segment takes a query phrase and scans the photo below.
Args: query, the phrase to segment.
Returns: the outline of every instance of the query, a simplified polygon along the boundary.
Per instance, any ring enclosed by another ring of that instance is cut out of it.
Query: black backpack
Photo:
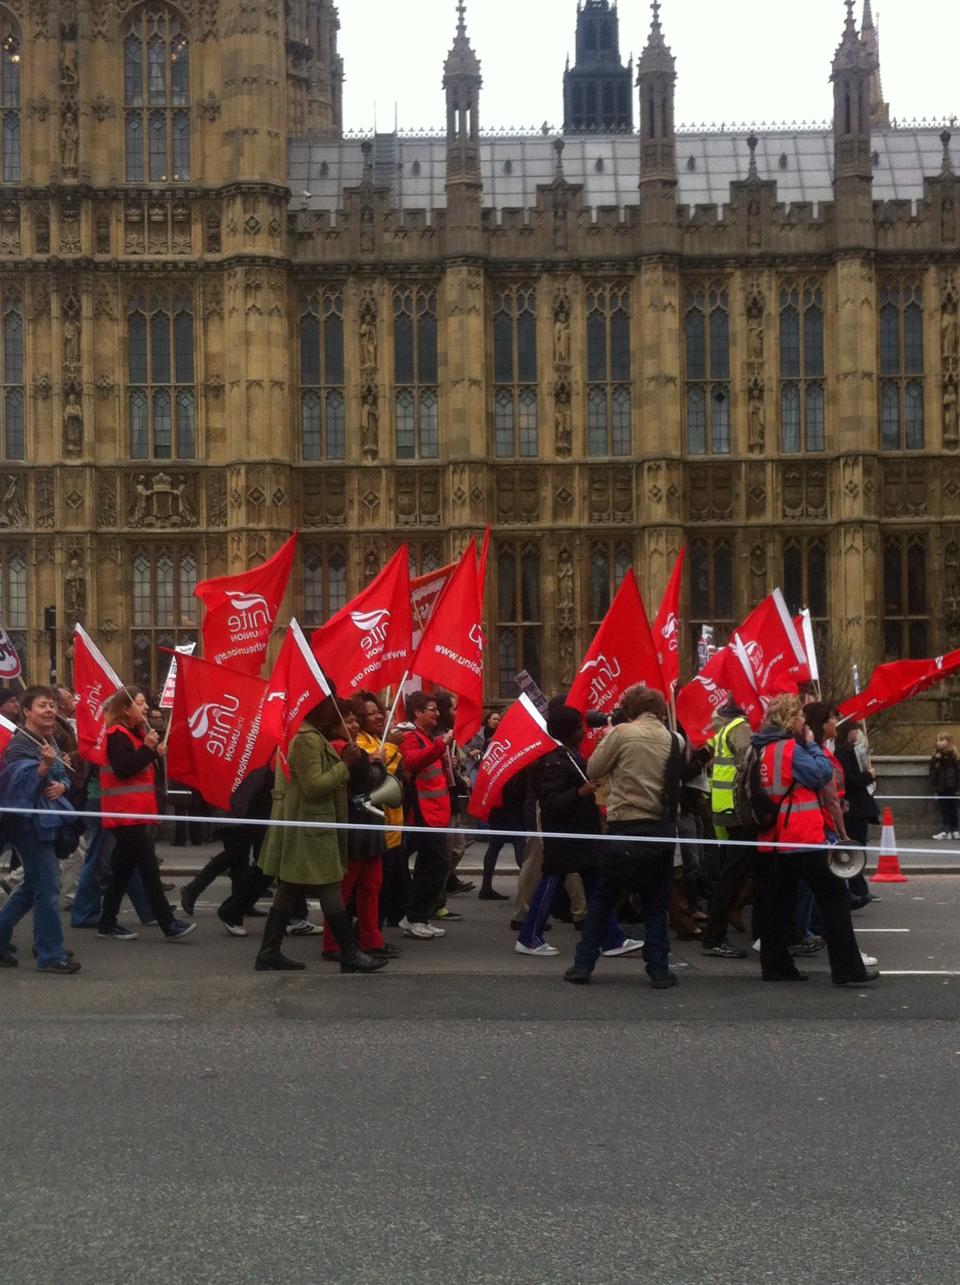
[[[768,796],[762,786],[760,772],[763,751],[752,744],[745,753],[742,764],[737,769],[734,785],[735,811],[740,824],[761,831],[771,830],[775,824],[782,805],[775,802]],[[785,796],[789,797],[795,787],[792,781]]]

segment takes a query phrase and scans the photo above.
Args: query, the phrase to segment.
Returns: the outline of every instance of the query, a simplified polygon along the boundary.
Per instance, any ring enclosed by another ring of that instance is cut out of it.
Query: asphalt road
[[[926,877],[882,890],[883,899],[855,917],[864,948],[879,957],[887,975],[869,989],[835,989],[817,958],[806,986],[765,986],[754,963],[720,963],[678,943],[679,989],[652,993],[636,960],[603,961],[589,988],[562,983],[575,936],[568,925],[553,926],[558,959],[527,959],[513,953],[507,905],[456,899],[467,918],[438,943],[405,943],[402,959],[375,977],[347,977],[319,959],[319,939],[293,940],[288,949],[311,965],[292,977],[252,972],[256,941],[227,938],[203,902],[197,934],[171,945],[149,929],[129,945],[99,941],[92,932],[67,934],[85,970],[68,980],[39,975],[26,965],[0,974],[0,1151],[3,1179],[0,1279],[5,1285],[183,1282],[331,1283],[432,1282],[734,1283],[956,1283],[958,1141],[952,1121],[960,1068],[960,953],[956,934],[960,879]]]

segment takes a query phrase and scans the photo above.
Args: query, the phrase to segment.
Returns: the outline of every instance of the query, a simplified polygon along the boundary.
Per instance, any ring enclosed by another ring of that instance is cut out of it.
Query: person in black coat
[[[559,954],[558,950],[543,941],[543,928],[560,881],[569,874],[580,874],[588,894],[599,873],[599,844],[588,839],[562,839],[545,837],[550,831],[573,835],[598,836],[602,830],[600,813],[595,797],[597,782],[587,780],[586,761],[578,750],[586,729],[581,712],[568,706],[552,707],[547,718],[547,732],[562,744],[537,764],[536,787],[544,836],[542,876],[517,939],[515,948],[518,953],[543,956]],[[604,955],[621,955],[640,949],[643,943],[626,938],[612,914],[610,929],[603,951]]]
[[[868,787],[875,783],[875,775],[868,767],[865,747],[861,743],[862,729],[860,723],[844,723],[839,730],[834,753],[844,772],[845,829],[849,838],[855,843],[863,847],[867,846],[870,825],[880,825],[880,814],[873,796]],[[873,899],[864,872],[847,881],[848,890],[851,898],[851,909],[860,909]]]

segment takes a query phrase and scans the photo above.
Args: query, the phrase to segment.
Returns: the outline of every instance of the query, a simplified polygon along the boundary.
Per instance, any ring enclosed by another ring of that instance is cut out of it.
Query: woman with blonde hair
[[[798,880],[803,879],[816,897],[822,917],[832,977],[835,985],[861,984],[879,977],[879,970],[865,966],[853,930],[845,885],[830,872],[826,855],[824,817],[820,791],[833,780],[833,768],[808,725],[798,696],[785,695],[775,698],[768,706],[760,732],[753,737],[753,745],[760,758],[760,788],[775,811],[773,822],[759,832],[759,851],[764,865],[758,897],[762,976],[766,981],[804,981],[808,975],[798,972],[790,952]]]

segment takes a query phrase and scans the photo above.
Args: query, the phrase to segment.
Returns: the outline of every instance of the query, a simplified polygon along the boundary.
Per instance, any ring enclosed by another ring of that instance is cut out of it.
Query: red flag
[[[468,813],[482,820],[488,820],[491,809],[501,802],[505,785],[514,775],[556,747],[558,743],[548,735],[543,717],[526,694],[522,694],[516,703],[510,707],[501,720],[478,769],[476,781],[468,806]]]
[[[763,708],[740,659],[732,647],[727,646],[717,651],[693,680],[681,688],[677,695],[676,706],[678,723],[694,748],[699,748],[713,735],[712,718],[717,709],[732,701],[741,707],[755,730],[760,726]]]
[[[880,665],[875,668],[866,687],[861,693],[850,698],[839,707],[843,719],[857,720],[868,717],[919,694],[960,669],[960,648],[932,659],[904,660]]]
[[[16,724],[9,720],[4,716],[0,715],[0,758],[6,750],[18,729]]]
[[[631,568],[625,577],[586,654],[565,702],[584,713],[592,711],[610,715],[626,688],[640,682],[655,690],[663,692],[663,684],[652,635],[634,572]]]
[[[770,696],[785,692],[796,692],[800,685],[810,682],[810,670],[803,647],[779,587],[753,611],[735,632],[743,644],[754,674],[756,691],[762,696]]]
[[[292,619],[268,684],[264,705],[263,725],[265,734],[285,752],[306,714],[331,693],[331,689],[296,619]]]
[[[73,667],[76,708],[78,751],[81,757],[89,762],[101,765],[106,763],[106,728],[103,717],[103,705],[110,697],[123,688],[124,684],[81,625],[77,624],[74,631],[74,646]]]
[[[679,681],[679,638],[680,600],[683,564],[685,559],[685,546],[680,550],[653,626],[653,633],[664,689],[669,694]]]
[[[261,678],[198,658],[181,655],[178,662],[178,674],[168,742],[167,769],[169,777],[194,788],[214,807],[229,810],[232,793],[248,775],[268,761],[276,745],[263,728],[263,706],[268,684]]]
[[[205,613],[201,631],[205,658],[214,664],[227,665],[245,673],[256,674],[261,668],[277,612],[286,590],[293,564],[298,536],[296,531],[273,556],[261,565],[241,574],[203,581],[196,586],[194,593],[205,605]]]
[[[411,670],[436,686],[445,688],[457,695],[458,699],[454,731],[457,740],[462,744],[478,730],[482,721],[483,675],[482,588],[479,580],[475,540],[471,539],[431,616],[411,665]]]
[[[412,644],[415,651],[439,601],[449,581],[458,567],[459,563],[452,563],[410,581],[413,634]]]
[[[408,550],[405,543],[367,588],[336,613],[329,621],[312,634],[311,645],[326,673],[340,691],[351,692],[361,688],[377,690],[400,681],[411,661],[412,649],[411,605]]]

